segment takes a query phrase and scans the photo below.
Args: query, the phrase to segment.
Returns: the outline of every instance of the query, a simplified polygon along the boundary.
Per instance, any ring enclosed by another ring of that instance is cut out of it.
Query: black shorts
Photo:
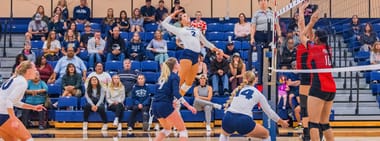
[[[0,114],[0,126],[1,126],[9,119],[9,115],[5,114]]]
[[[319,89],[313,88],[311,87],[309,92],[309,96],[311,96],[316,97],[325,101],[333,101],[334,97],[335,99],[335,94],[337,93],[333,92],[324,92]]]

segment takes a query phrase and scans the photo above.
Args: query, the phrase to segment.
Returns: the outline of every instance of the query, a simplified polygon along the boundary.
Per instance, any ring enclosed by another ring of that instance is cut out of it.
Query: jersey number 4
[[[240,95],[246,96],[244,97],[249,100],[250,99],[254,96],[251,96],[255,93],[254,92],[253,90],[248,90],[250,89],[239,92],[236,96],[237,97]]]

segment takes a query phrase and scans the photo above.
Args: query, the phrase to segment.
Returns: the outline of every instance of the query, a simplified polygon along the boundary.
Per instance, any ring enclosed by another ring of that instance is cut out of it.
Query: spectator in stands
[[[203,54],[200,54],[198,58],[198,69],[196,77],[198,80],[200,79],[202,75],[206,75],[207,76],[208,74],[208,70],[207,65],[208,64],[204,63],[204,58]]]
[[[133,103],[132,108],[131,106],[132,112],[132,113],[129,120],[128,121],[128,131],[132,131],[133,130],[136,119],[137,114],[140,110],[142,112],[143,122],[143,130],[147,132],[149,116],[150,100],[150,93],[148,88],[145,83],[145,77],[143,74],[139,74],[137,78],[137,82],[134,86],[132,90],[132,94],[131,96]]]
[[[60,15],[56,14],[53,15],[55,16],[53,16],[48,24],[48,28],[49,32],[54,31],[55,31],[55,32],[57,35],[58,39],[62,39],[65,31],[64,28],[65,24],[60,19]],[[57,8],[59,8],[58,6]]]
[[[246,17],[244,13],[240,13],[239,16],[239,22],[235,24],[234,29],[234,31],[235,39],[241,41],[249,41],[250,39],[251,24],[250,23],[246,21]]]
[[[159,23],[157,29],[158,30],[160,30],[162,34],[164,39],[167,40],[171,41],[172,40],[173,40],[174,35],[172,33],[168,32],[166,28],[163,27],[161,23]],[[168,13],[166,13],[162,15],[162,18],[164,18],[159,21],[162,22],[168,15]]]
[[[67,6],[67,1],[65,0],[59,0],[57,6],[58,7],[61,9],[62,13],[62,17],[61,17],[64,21],[68,21],[69,19],[69,14]]]
[[[32,36],[31,40],[40,40],[44,41],[45,39],[45,34],[49,33],[48,32],[48,27],[46,22],[42,20],[42,16],[38,13],[34,16],[34,20],[30,21],[28,27],[28,31]]]
[[[121,131],[122,129],[122,125],[121,121],[123,118],[124,113],[125,89],[123,85],[120,80],[120,76],[117,74],[116,74],[112,76],[112,81],[107,89],[106,96],[106,100],[108,104],[108,108],[109,110],[114,112],[115,116],[115,118],[113,122],[113,125],[117,127],[117,131]]]
[[[157,23],[161,23],[162,20],[163,22],[164,17],[163,19],[164,14],[167,14],[168,13],[168,9],[165,7],[164,6],[164,0],[159,0],[159,5],[157,9],[156,10],[155,15],[155,19]]]
[[[130,27],[131,32],[140,32],[144,31],[143,27],[144,19],[142,14],[141,16],[140,10],[139,8],[135,8],[133,11],[132,16],[130,19],[129,24],[130,22],[131,29]]]
[[[25,103],[32,105],[44,105],[47,96],[47,92],[48,88],[46,83],[44,81],[40,81],[40,77],[38,72],[36,72],[36,75],[34,79],[32,80],[28,80],[28,86],[26,91],[25,92]],[[38,114],[39,124],[39,128],[40,130],[44,130],[46,127],[46,123],[47,121],[45,115],[46,117],[46,111],[44,110],[40,111],[36,111]],[[30,115],[33,111],[34,110],[24,109],[22,111],[22,117],[21,117],[23,124],[27,127],[29,127],[29,123],[30,119],[32,119]]]
[[[75,22],[80,24],[84,24],[88,21],[90,20],[90,15],[91,13],[90,8],[87,7],[87,0],[80,0],[80,5],[76,6],[73,11],[73,20],[75,20]]]
[[[288,40],[291,40],[289,39],[293,40],[293,44],[295,47],[299,45],[300,42],[299,33],[298,31],[288,30],[287,29],[286,37],[285,35],[284,42],[282,42],[280,50],[280,54],[282,54],[284,49],[286,49],[287,48]]]
[[[83,49],[87,49],[88,51],[88,44],[89,38],[90,40],[93,36],[94,38],[94,33],[93,33],[91,28],[91,24],[87,22],[85,25],[84,31],[81,35],[80,40],[80,47]]]
[[[45,82],[47,82],[50,76],[52,75],[53,71],[53,67],[48,63],[46,58],[44,56],[41,56],[37,57],[37,59],[35,63],[37,71],[38,71],[40,75],[40,79],[44,81]]]
[[[371,23],[366,23],[364,29],[364,33],[363,33],[359,36],[359,40],[361,43],[362,44],[361,49],[363,51],[370,51],[370,48],[371,50],[373,44],[377,41],[377,35],[375,31],[373,31],[373,27]]]
[[[59,58],[59,52],[61,48],[61,43],[57,40],[56,39],[56,32],[54,31],[50,31],[50,32],[46,41],[45,41],[42,50],[43,48],[43,56],[49,61],[57,61]]]
[[[25,41],[31,41],[32,37],[32,34],[30,32],[26,32],[25,35]]]
[[[141,40],[140,37],[139,32],[134,32],[133,36],[128,46],[126,54],[127,58],[131,59],[129,60],[143,61],[145,57],[145,49],[144,45]]]
[[[75,56],[76,55],[80,53],[80,44],[75,35],[74,36],[74,31],[72,29],[68,29],[66,35],[65,33],[64,41],[62,43],[61,53],[65,56],[67,55],[67,51],[66,51],[68,47],[73,47],[75,52]]]
[[[130,25],[129,20],[127,14],[128,13],[124,10],[123,10],[119,12],[121,13],[120,14],[119,19],[115,20],[117,21],[116,24],[120,29],[120,31],[125,32],[129,32],[130,30]]]
[[[287,79],[286,83],[289,87],[288,96],[289,94],[289,102],[290,106],[293,110],[297,123],[298,121],[298,125],[296,128],[298,129],[302,127],[301,117],[300,112],[301,108],[299,104],[300,104],[299,89],[299,85],[301,84],[300,79],[297,74],[293,73],[288,73],[287,75]],[[291,63],[291,69],[296,69],[296,62],[294,61],[292,62]]]
[[[291,62],[295,61],[296,59],[296,51],[297,53],[295,46],[294,41],[291,37],[290,39],[287,39],[287,43],[286,48],[284,48],[281,59],[281,64],[283,65],[287,65],[288,68],[292,67],[290,66]]]
[[[217,52],[216,57],[211,63],[210,67],[212,78],[212,86],[214,91],[214,95],[217,96],[221,95],[218,93],[223,93],[224,95],[228,95],[229,93],[228,94],[229,89],[228,76],[227,77],[229,63],[228,62],[223,56],[222,54],[218,53]],[[222,90],[219,89],[219,84],[221,83],[222,85]]]
[[[229,42],[228,41],[227,46],[223,52],[224,52],[224,56],[227,60],[231,60],[230,55],[231,57],[234,53],[238,53],[238,50],[235,49],[234,44],[233,42]]]
[[[125,57],[124,53],[125,49],[125,44],[124,40],[120,37],[120,31],[119,27],[114,27],[113,29],[112,36],[108,38],[107,39],[106,47],[107,53],[107,59],[105,60],[110,61],[114,60],[119,61],[123,61]]]
[[[123,70],[120,74],[121,83],[122,82],[125,88],[126,96],[130,96],[131,94],[132,89],[135,84],[137,80],[137,76],[139,73],[139,71],[137,70],[132,70],[131,67],[131,60],[129,59],[125,59],[123,63],[124,71]]]
[[[141,12],[141,14],[144,18],[144,23],[151,23],[155,22],[155,15],[156,11],[155,6],[154,8],[151,4],[151,0],[146,0],[146,1],[145,5],[140,8]]]
[[[49,17],[45,15],[45,11],[43,6],[41,5],[39,5],[35,13],[32,17],[32,19],[35,19],[38,13],[41,17],[42,21],[44,21],[46,23],[50,22],[49,21]]]
[[[299,13],[297,12],[295,13],[294,14],[294,15],[288,25],[287,30],[288,31],[298,31],[298,21]]]
[[[28,60],[32,62],[35,62],[36,58],[36,53],[35,55],[34,51],[31,50],[31,45],[29,41],[26,41],[24,44],[24,46],[23,51],[22,49],[20,53],[25,55],[27,59]]]
[[[77,30],[77,24],[73,22],[73,23],[70,24],[70,28],[68,29],[71,29],[74,33],[75,38],[79,41],[80,41],[80,39],[81,35],[80,37],[81,33]],[[64,33],[67,34],[67,33],[68,32]]]
[[[70,63],[69,63],[66,68],[66,72],[62,78],[62,85],[63,91],[62,96],[65,97],[69,97],[74,96],[79,97],[82,95],[81,91],[82,83],[82,79],[80,74],[76,72],[76,67],[74,64]]]
[[[167,53],[167,43],[166,41],[162,39],[162,36],[161,31],[156,31],[154,34],[154,39],[152,39],[150,43],[147,45],[146,49],[152,51],[155,55],[155,61],[158,61],[160,65],[161,64],[166,61],[169,57]]]
[[[246,66],[243,60],[240,56],[240,54],[236,52],[236,53],[233,54],[231,61],[229,65],[229,69],[230,75],[229,79],[230,85],[231,90],[235,89],[238,85],[239,86],[241,82],[242,84],[243,78],[243,74],[245,74],[246,70]]]
[[[191,26],[197,28],[199,28],[202,33],[205,34],[207,29],[207,23],[200,18],[202,18],[202,14],[201,11],[196,11],[195,15],[196,19],[191,22]]]
[[[370,59],[370,63],[373,64],[380,64],[380,42],[378,41],[373,44],[373,48],[371,50]]]
[[[347,33],[348,34],[347,38],[348,36],[350,43],[350,47],[354,47],[352,46],[356,44],[354,43],[359,41],[358,40],[360,37],[362,30],[358,16],[359,15],[353,15],[352,17],[351,24],[350,22],[351,29],[344,29],[349,31],[347,32],[342,33],[345,34]]]
[[[66,72],[67,67],[69,63],[75,64],[73,65],[76,66],[76,72],[78,73],[82,73],[82,81],[86,80],[86,75],[87,69],[85,65],[81,59],[74,54],[74,48],[72,47],[68,47],[67,50],[67,55],[60,58],[57,63],[54,69],[54,73],[51,76],[48,81],[49,84],[55,83],[56,85],[61,84],[61,81],[62,77]]]
[[[89,58],[88,64],[91,71],[91,67],[93,69],[95,63],[100,62],[102,62],[102,57],[104,57],[104,51],[106,44],[106,42],[101,38],[101,34],[99,30],[97,31],[95,31],[94,37],[90,38],[88,41],[88,45],[87,47]]]
[[[101,62],[97,62],[99,63],[96,63],[95,71],[90,73],[88,76],[88,78],[91,78],[92,76],[96,76],[99,80],[100,83],[103,88],[108,88],[108,84],[112,81],[111,78],[110,74],[107,72],[105,72],[103,67],[104,67],[102,63]],[[89,83],[90,79],[88,79],[85,81],[85,85],[87,85]]]
[[[26,61],[27,59],[27,57],[23,54],[19,54],[16,56],[15,63],[12,68],[12,73],[13,75],[15,71],[17,66],[23,61]]]
[[[180,0],[174,0],[174,7],[171,8],[171,12],[169,13],[172,13],[176,11],[177,10],[181,10],[182,8],[182,12],[185,13],[186,13],[185,8],[181,6],[180,5]]]
[[[96,76],[92,76],[91,78],[90,76],[90,83],[88,83],[85,94],[85,97],[87,101],[87,104],[83,107],[84,111],[84,115],[83,130],[87,130],[88,126],[88,119],[91,111],[92,112],[97,112],[99,113],[103,123],[103,125],[101,129],[102,131],[106,131],[108,129],[107,122],[107,116],[105,111],[104,100],[106,93],[106,89],[101,86],[99,81],[97,77]]]
[[[106,35],[110,35],[112,32],[112,28],[111,28],[114,24],[116,21],[115,22],[114,12],[113,8],[108,8],[106,17],[103,19],[102,24],[102,29],[103,29],[107,30],[103,32],[108,34]]]

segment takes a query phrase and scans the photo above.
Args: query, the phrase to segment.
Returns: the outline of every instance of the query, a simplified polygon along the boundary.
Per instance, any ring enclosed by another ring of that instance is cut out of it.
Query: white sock
[[[219,141],[228,141],[228,137],[221,133],[219,139]]]
[[[271,141],[270,135],[268,138],[261,140],[264,141]]]

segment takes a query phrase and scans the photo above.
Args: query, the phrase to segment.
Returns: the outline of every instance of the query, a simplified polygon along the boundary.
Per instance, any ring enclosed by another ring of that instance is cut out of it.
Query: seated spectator
[[[171,33],[167,31],[167,29],[163,27],[161,23],[159,23],[157,29],[157,30],[161,31],[162,34],[164,39],[167,40],[173,40],[173,37],[175,37],[174,34]],[[163,20],[162,18],[161,21],[163,21],[168,15],[168,13],[166,13],[162,15]]]
[[[142,112],[143,122],[143,130],[146,131],[148,130],[149,111],[150,105],[150,93],[145,83],[145,79],[144,75],[140,74],[137,78],[137,82],[134,86],[132,90],[132,95],[131,97],[133,102],[133,106],[131,107],[132,111],[132,113],[129,120],[128,121],[128,131],[132,131],[134,127],[136,120],[137,113],[140,111]]]
[[[225,96],[229,94],[228,92],[229,90],[228,75],[227,77],[229,63],[228,62],[223,56],[222,54],[218,53],[216,54],[216,58],[212,61],[211,62],[210,68],[212,77],[212,85],[214,92],[214,96],[219,96],[220,94],[218,93],[223,93]],[[219,89],[219,84],[222,84],[222,90]]]
[[[69,97],[73,96],[80,97],[81,95],[82,79],[80,74],[78,72],[77,74],[76,67],[71,63],[70,62],[66,68],[66,72],[62,78],[62,85],[63,91],[62,96],[65,97]]]
[[[55,31],[58,36],[57,35],[58,39],[64,38],[63,37],[65,31],[64,30],[64,21],[63,23],[60,19],[60,15],[55,14],[51,19],[48,24],[48,28],[49,32],[54,31]]]
[[[231,90],[233,90],[242,83],[243,79],[243,74],[245,74],[246,70],[246,66],[244,62],[241,58],[239,52],[238,54],[237,52],[233,54],[231,61],[229,65],[229,69],[230,75],[229,80],[231,88]]]
[[[299,105],[300,103],[299,90],[300,80],[297,74],[293,73],[288,73],[287,76],[288,79],[287,79],[286,83],[289,87],[288,96],[289,94],[289,102],[290,106],[293,110],[297,123],[298,121],[298,126],[295,128],[301,128],[302,126],[302,124],[300,112],[301,109]],[[291,63],[291,67],[293,70],[296,69],[296,62],[294,61]]]
[[[120,37],[120,31],[119,27],[114,27],[113,30],[112,36],[108,38],[107,39],[106,47],[107,53],[107,59],[105,60],[110,61],[114,60],[119,61],[123,61],[125,57],[124,53],[125,49],[125,44],[124,40]]]
[[[114,12],[112,8],[108,8],[107,12],[107,16],[103,19],[102,24],[102,29],[108,30],[103,32],[107,34],[107,35],[111,35],[112,31],[112,28],[111,28],[114,24],[116,22],[114,16]]]
[[[37,71],[34,79],[32,80],[28,80],[28,87],[26,91],[25,92],[25,102],[26,104],[35,105],[44,105],[46,100],[48,87],[47,88],[47,84],[43,81],[40,81],[39,73]],[[45,117],[46,115],[46,111],[44,110],[40,111],[36,111],[38,114],[39,124],[39,128],[40,130],[44,130],[46,127],[47,118]],[[29,123],[31,118],[30,114],[35,111],[27,109],[23,109],[22,112],[22,117],[21,117],[23,124],[27,127],[29,127]]]
[[[250,41],[250,37],[251,25],[250,23],[246,21],[246,17],[244,13],[240,13],[239,16],[239,22],[235,24],[234,29],[234,31],[235,39],[241,41]]]
[[[15,63],[12,68],[12,74],[15,72],[16,68],[22,61],[26,61],[27,59],[27,57],[23,54],[19,54],[16,56]]]
[[[125,32],[129,32],[130,30],[130,25],[129,20],[127,14],[128,13],[124,10],[122,10],[121,12],[120,10],[120,15],[119,19],[117,19],[115,24],[117,25],[112,25],[114,26],[112,27],[117,26],[120,28],[120,31]]]
[[[64,38],[64,41],[62,43],[61,53],[65,56],[67,55],[67,51],[66,51],[68,47],[73,47],[75,52],[75,56],[76,55],[80,53],[80,46],[79,41],[75,38],[76,36],[74,35],[74,31],[70,29],[68,29],[66,34]]]
[[[75,37],[79,42],[80,40],[81,34],[77,29],[77,24],[73,22],[71,23],[70,23],[68,31],[70,28],[73,32]],[[67,34],[67,30],[66,33],[64,34]]]
[[[151,5],[151,0],[146,0],[146,1],[145,5],[140,8],[141,12],[142,16],[143,14],[144,19],[144,23],[151,23],[155,22],[155,15],[156,11],[155,7]]]
[[[224,57],[229,60],[231,60],[230,55],[231,57],[234,53],[238,53],[239,52],[235,49],[234,44],[233,42],[229,42],[228,41],[227,46],[223,52],[224,52]]]
[[[206,33],[207,27],[207,23],[200,18],[202,18],[202,14],[201,11],[196,11],[195,15],[196,19],[192,21],[191,22],[191,26],[196,28],[200,29],[200,31],[204,34]]]
[[[90,40],[93,36],[94,38],[94,33],[92,32],[91,25],[90,23],[86,23],[85,26],[84,31],[81,35],[80,40],[80,47],[84,49],[87,49],[88,51],[88,44],[89,38]]]
[[[58,0],[57,7],[58,7],[60,8],[62,12],[61,11],[62,15],[61,13],[62,17],[61,17],[64,21],[68,21],[69,19],[69,14],[67,6],[67,1],[65,0]]]
[[[90,69],[92,68],[92,69],[94,68],[94,64],[98,62],[102,62],[102,57],[104,57],[104,51],[106,43],[105,42],[101,37],[101,35],[100,31],[96,31],[93,37],[89,39],[87,48],[88,52],[89,58],[88,64]]]
[[[373,28],[371,24],[369,23],[367,23],[365,24],[364,33],[362,33],[359,37],[359,41],[360,41],[362,45],[360,50],[365,51],[370,51],[370,48],[371,50],[373,44],[377,41],[377,35],[375,31],[373,31]]]
[[[56,33],[55,31],[51,31],[48,36],[47,40],[45,41],[42,50],[43,48],[43,56],[45,56],[48,61],[55,61],[59,59],[59,52],[61,48],[61,45],[59,41],[57,40],[56,39]]]
[[[102,131],[106,131],[108,129],[107,122],[107,116],[105,111],[104,100],[106,93],[106,89],[102,88],[98,79],[96,76],[92,76],[91,78],[90,76],[90,81],[87,86],[86,90],[85,97],[87,101],[87,104],[83,107],[84,111],[84,115],[83,130],[87,130],[88,126],[88,120],[90,113],[91,112],[95,112],[99,113],[103,123],[103,125],[101,129]]]
[[[294,15],[290,21],[290,23],[288,25],[287,30],[290,31],[288,30],[294,31],[298,31],[298,23],[299,13],[297,12],[295,13],[294,14]]]
[[[112,76],[112,82],[110,82],[108,89],[107,87],[106,100],[108,104],[108,109],[114,112],[115,114],[115,118],[113,122],[113,125],[117,127],[117,131],[121,131],[122,129],[122,125],[121,121],[123,118],[124,112],[125,90],[124,85],[121,83],[119,75],[116,74]]]
[[[347,37],[349,37],[350,44],[351,48],[355,43],[356,42],[358,42],[358,40],[360,37],[362,30],[358,16],[359,15],[353,15],[351,21],[350,25],[351,27],[348,32],[342,33],[344,34],[348,34]]]
[[[130,31],[133,32],[142,32],[144,31],[143,27],[144,21],[144,19],[140,12],[140,9],[139,8],[135,8],[133,11],[132,16],[130,19],[129,24],[130,22]]]
[[[32,36],[31,40],[40,40],[44,41],[45,39],[45,34],[49,33],[48,32],[48,27],[46,22],[44,21],[42,21],[42,17],[41,15],[37,13],[32,21],[30,21],[28,27],[28,31]]]
[[[52,74],[53,73],[53,69],[51,65],[48,62],[47,64],[47,60],[44,56],[41,56],[37,57],[36,63],[35,61],[36,68],[40,75],[40,79],[47,83],[47,82],[49,78]]]
[[[294,44],[294,40],[291,38],[292,39],[287,39],[287,44],[286,48],[284,48],[281,59],[281,63],[282,65],[286,65],[290,68],[291,61],[292,62],[296,60],[296,52],[297,52]]]
[[[27,57],[27,61],[28,60],[32,62],[35,62],[36,58],[36,56],[34,52],[34,51],[31,50],[31,45],[29,41],[26,41],[24,44],[24,46],[23,51],[22,49],[20,53],[25,55]]]
[[[67,25],[68,19],[66,18],[64,18],[63,12],[61,7],[58,6],[54,8],[53,12],[53,16],[57,15],[59,17],[58,20],[63,23],[64,23],[64,27],[62,28],[67,29]]]
[[[278,94],[278,100],[279,98],[278,104],[279,104],[281,99],[283,100],[283,105],[278,105],[278,106],[282,107],[283,111],[284,110],[286,109],[287,101],[288,96],[287,91],[289,91],[289,87],[286,82],[286,76],[282,75],[280,75],[279,79]]]
[[[291,40],[289,39],[293,40],[293,42],[292,40],[293,44],[295,47],[299,45],[300,44],[300,40],[298,31],[288,30],[284,39],[284,42],[281,43],[281,46],[279,52],[280,50],[280,54],[282,54],[284,49],[286,49],[287,48],[288,40]]]
[[[371,51],[370,56],[370,63],[373,64],[380,64],[380,42],[378,41],[376,42],[375,42]]]
[[[138,32],[135,32],[128,46],[126,54],[128,59],[139,61],[143,61],[145,57],[145,49],[144,45],[141,40]]]
[[[161,23],[163,20],[164,14],[167,14],[168,13],[168,9],[165,7],[164,0],[159,0],[159,5],[155,12],[155,19],[157,23]]]
[[[171,8],[171,12],[169,13],[173,13],[177,10],[181,10],[182,8],[182,12],[185,13],[186,13],[185,8],[181,6],[180,5],[180,0],[174,0],[174,6]],[[176,20],[179,18],[177,17],[175,20]]]
[[[211,101],[213,94],[212,95],[213,90],[212,87],[207,84],[208,79],[207,76],[208,75],[202,74],[200,77],[199,82],[200,80],[200,84],[194,88],[194,102],[193,106],[198,110],[196,111],[204,111],[205,113],[206,125],[206,129],[207,131],[211,131],[212,130],[210,124],[211,120],[212,108],[221,109],[221,105],[212,103]]]
[[[77,23],[84,24],[90,20],[90,15],[91,13],[90,8],[87,7],[87,0],[80,0],[80,5],[79,5],[75,7],[74,6],[73,13],[73,20]]]
[[[38,13],[41,17],[42,21],[44,21],[46,23],[50,22],[49,21],[49,17],[45,15],[45,11],[43,6],[41,5],[39,5],[35,13],[32,17],[32,19],[35,19]]]
[[[167,43],[166,41],[162,39],[162,35],[160,31],[156,31],[154,35],[154,39],[151,40],[151,41],[146,48],[148,50],[152,51],[155,55],[155,61],[158,61],[160,65],[161,64],[164,63],[169,57],[167,53]]]
[[[208,75],[208,71],[207,64],[202,61],[204,61],[204,57],[201,53],[198,58],[198,69],[196,77],[197,79],[201,79],[199,78],[203,75],[207,75],[206,76]]]
[[[75,64],[74,65],[77,73],[82,73],[82,79],[83,81],[86,80],[86,75],[87,69],[85,65],[82,60],[78,57],[74,55],[74,48],[72,47],[68,47],[67,50],[67,55],[60,58],[57,63],[54,69],[54,73],[51,76],[48,81],[49,84],[56,83],[54,84],[59,85],[61,84],[61,80],[63,76],[66,72],[67,67],[69,63]]]
[[[109,73],[108,72],[104,72],[103,65],[101,62],[97,62],[99,63],[96,63],[95,71],[90,73],[88,76],[88,78],[93,77],[91,76],[96,76],[99,80],[100,83],[103,88],[107,88],[109,83],[111,82],[111,77]],[[87,79],[85,83],[86,86],[89,82],[89,79]]]
[[[139,74],[138,70],[132,70],[131,67],[131,60],[129,59],[125,59],[123,63],[124,70],[123,71],[119,73],[121,81],[125,87],[126,96],[130,96],[131,94],[132,89],[135,84],[137,80],[137,75]]]

